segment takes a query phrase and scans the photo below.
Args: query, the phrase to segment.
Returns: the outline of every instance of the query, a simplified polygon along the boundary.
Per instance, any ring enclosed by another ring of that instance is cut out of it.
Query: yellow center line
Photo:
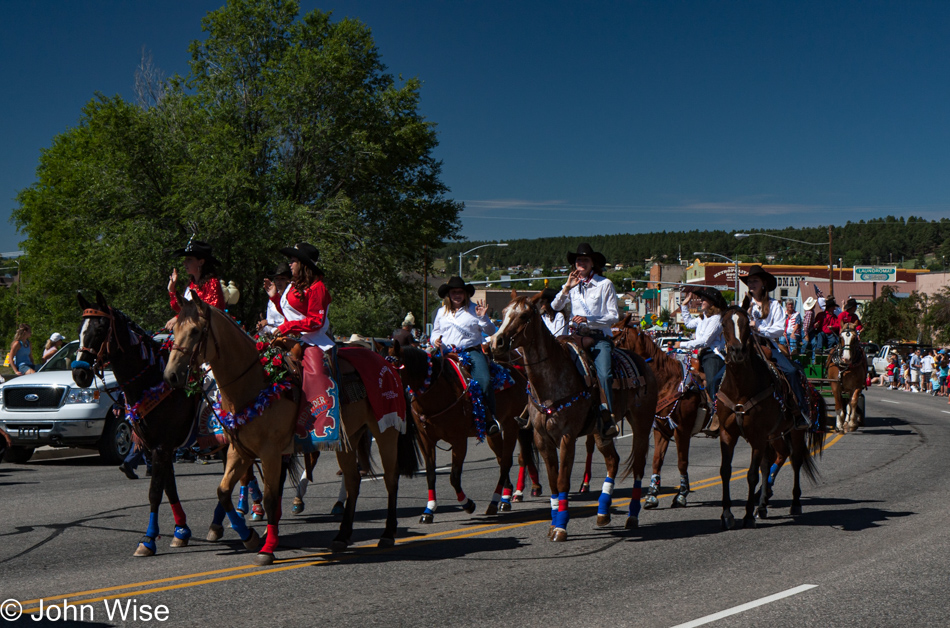
[[[20,602],[25,606],[49,599],[69,599],[81,604],[185,588],[315,566],[319,566],[363,556],[367,556],[394,551],[395,547],[373,549],[376,540],[363,544],[354,546],[353,550],[371,550],[347,554],[335,554],[331,552],[321,552],[275,561],[278,567],[262,568],[252,565],[246,565],[115,586],[83,591],[60,596],[50,596]],[[397,539],[396,546],[415,545],[423,546],[435,543],[521,528],[550,522],[545,518],[509,524],[482,524],[451,530]],[[691,492],[719,485],[723,481],[717,476],[698,481],[695,487],[691,487]],[[746,468],[733,471],[732,482],[744,479]],[[844,434],[838,434],[823,447],[827,450],[842,438]],[[616,500],[611,506],[617,508],[628,505],[631,499]],[[76,600],[83,597],[113,591],[117,593],[93,598]],[[140,589],[148,586],[178,581],[180,584]],[[40,607],[23,610],[26,614],[38,612]],[[211,578],[206,577],[232,572],[245,572]],[[191,582],[179,582],[193,578],[206,578]],[[591,508],[599,504],[591,503],[580,507]],[[128,589],[137,589],[133,591],[118,593]],[[667,494],[659,497],[674,496]]]

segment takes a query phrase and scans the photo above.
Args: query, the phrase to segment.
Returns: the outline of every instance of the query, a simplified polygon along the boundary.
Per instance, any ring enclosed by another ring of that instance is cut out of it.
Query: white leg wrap
[[[343,502],[345,502],[346,496],[346,490],[345,483],[341,480],[340,488],[338,496],[338,501]]]
[[[612,495],[613,490],[615,486],[613,482],[607,482],[605,481],[603,485],[602,492],[608,495]]]

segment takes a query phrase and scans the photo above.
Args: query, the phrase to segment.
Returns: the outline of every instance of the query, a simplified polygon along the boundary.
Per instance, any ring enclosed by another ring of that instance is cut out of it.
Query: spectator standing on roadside
[[[922,355],[921,360],[921,377],[922,381],[920,390],[925,391],[929,390],[931,376],[934,369],[934,359],[929,350],[925,350]]]
[[[921,357],[921,353],[918,348],[914,353],[910,355],[908,361],[910,369],[910,376],[911,388],[913,392],[919,392],[918,386],[923,387],[920,384],[920,371],[922,362]]]
[[[886,377],[889,389],[893,390],[897,390],[897,359],[895,355],[892,355],[888,358],[889,362],[886,369]]]
[[[30,325],[23,323],[19,325],[10,348],[11,364],[15,375],[25,375],[35,373],[35,366],[32,354],[32,348],[30,339],[32,335],[32,330]]]
[[[57,332],[56,332],[51,335],[50,339],[46,342],[42,356],[42,360],[44,364],[62,347],[65,340],[64,336]]]
[[[810,351],[814,354],[814,333],[812,329],[812,324],[816,315],[815,308],[817,301],[814,297],[808,297],[803,304],[803,309],[804,313],[802,317],[801,328],[803,343],[801,349],[802,353]]]
[[[787,300],[785,304],[786,312],[786,317],[784,339],[788,346],[791,355],[798,355],[802,337],[802,318],[795,309],[795,303],[791,300]]]
[[[938,383],[939,387],[937,395],[942,396],[947,396],[947,380],[950,375],[950,362],[946,355],[940,355]]]

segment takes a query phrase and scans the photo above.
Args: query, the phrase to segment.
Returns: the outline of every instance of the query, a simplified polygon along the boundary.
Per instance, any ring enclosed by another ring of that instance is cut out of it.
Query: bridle
[[[111,343],[113,339],[121,352],[123,350],[119,342],[115,326],[115,315],[114,311],[111,307],[107,307],[106,310],[102,310],[93,308],[88,308],[83,311],[82,319],[99,318],[104,318],[108,320],[108,328],[104,339],[97,351],[82,345],[82,339],[80,339],[80,346],[77,353],[85,352],[96,356],[91,366],[93,373],[101,379],[104,377],[104,365],[106,361],[106,357],[111,353],[112,349]]]
[[[529,326],[534,322],[534,318],[529,316],[528,320],[524,324],[520,329],[506,338],[507,344],[507,348],[510,350],[518,347],[513,346],[515,340],[520,336],[523,343],[527,344],[527,331]],[[525,367],[540,364],[550,359],[550,355],[546,355],[540,359],[534,362],[527,362],[527,358],[523,354],[524,364]],[[543,315],[538,311],[536,307],[525,303],[529,308],[534,307],[535,311],[539,318]]]
[[[220,355],[217,339],[212,330],[211,321],[211,313],[209,308],[207,316],[203,316],[199,307],[198,321],[204,320],[205,324],[202,328],[198,340],[192,348],[185,347],[173,341],[169,349],[169,359],[172,351],[177,351],[189,357],[188,366],[184,380],[186,382],[190,381],[192,371],[198,364],[199,355],[203,355],[205,353],[208,337],[212,337],[217,354]]]

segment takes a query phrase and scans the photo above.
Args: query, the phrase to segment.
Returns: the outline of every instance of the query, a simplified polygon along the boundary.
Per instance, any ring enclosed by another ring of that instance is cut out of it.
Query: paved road
[[[819,465],[822,476],[817,486],[804,485],[804,514],[794,520],[787,516],[791,484],[787,468],[780,476],[770,518],[753,530],[719,531],[718,444],[702,438],[693,440],[692,493],[687,510],[669,510],[670,496],[663,498],[660,510],[643,513],[639,531],[622,530],[631,481],[618,484],[614,525],[599,530],[593,524],[595,497],[573,499],[568,543],[548,543],[549,499],[535,497],[503,517],[468,516],[451,503],[447,475],[440,475],[441,507],[432,526],[417,523],[427,497],[423,478],[402,481],[399,544],[392,551],[374,549],[386,510],[381,482],[363,482],[353,551],[333,557],[325,551],[338,526],[327,513],[338,488],[332,464],[319,465],[304,515],[284,519],[278,563],[269,568],[254,567],[229,529],[222,544],[194,541],[189,548],[170,550],[168,535],[159,541],[160,555],[145,560],[130,557],[147,522],[146,482],[128,480],[114,468],[99,466],[95,457],[0,466],[0,492],[5,515],[0,527],[0,599],[90,602],[93,625],[123,625],[117,617],[108,618],[103,597],[140,607],[166,605],[171,625],[332,625],[675,626],[785,592],[786,596],[703,626],[945,626],[950,608],[945,594],[950,550],[947,540],[950,433],[950,405],[928,396],[876,390],[868,392],[868,426],[856,434],[831,438]],[[200,538],[210,517],[220,465],[179,464],[180,491],[191,526]],[[482,513],[493,483],[494,462],[486,445],[471,448],[464,483]],[[736,454],[736,471],[744,470],[749,448],[743,446]],[[166,506],[160,520],[165,533],[172,532],[172,515]],[[745,496],[744,474],[738,474],[732,496]],[[664,482],[670,487],[678,473],[668,464]],[[595,476],[603,478],[603,464],[595,463]],[[619,440],[625,457],[631,440]],[[16,625],[44,625],[22,618]]]

